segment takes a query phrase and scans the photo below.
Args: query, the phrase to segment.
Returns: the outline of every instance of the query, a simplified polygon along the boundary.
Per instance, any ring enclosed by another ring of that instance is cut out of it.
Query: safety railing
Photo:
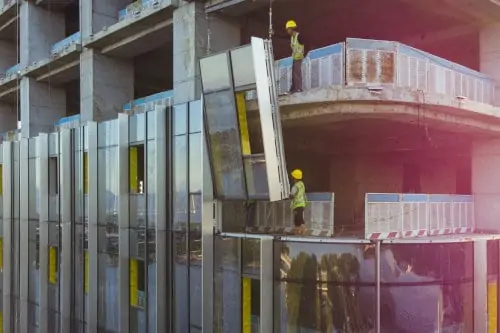
[[[76,32],[68,37],[56,43],[52,46],[50,51],[52,57],[59,55],[63,52],[68,49],[73,45],[77,44],[81,44],[81,34],[80,32]]]
[[[148,110],[154,109],[154,107],[158,105],[162,105],[167,106],[172,104],[173,94],[173,90],[162,92],[155,94],[142,98],[137,99],[128,103],[124,105],[124,112],[128,113],[132,112],[139,113],[144,112]]]
[[[140,13],[149,8],[157,6],[160,4],[160,0],[139,0],[129,5],[124,9],[120,10],[118,16],[120,21],[133,17],[140,15]]]
[[[253,215],[254,218],[249,221],[252,225],[247,225],[247,232],[283,234],[288,234],[293,232],[294,224],[292,211],[289,200],[275,202],[261,201],[255,202],[255,211]],[[304,215],[306,234],[313,236],[317,236],[328,237],[333,235],[334,229],[334,193],[307,193],[309,203],[304,211]]]
[[[382,194],[370,193],[365,195],[365,239],[387,239],[451,234],[470,233],[474,231],[474,208],[473,197],[469,195],[407,194]]]
[[[397,87],[457,97],[464,97],[470,100],[487,104],[493,104],[495,87],[496,82],[491,78],[481,73],[447,60],[397,42],[349,38],[345,43],[339,43],[310,51],[302,65],[302,78],[304,90],[333,86],[374,86],[381,87],[388,86]],[[279,93],[283,94],[288,91],[291,84],[292,58],[286,58],[276,61],[276,68]],[[246,99],[255,99],[255,92],[249,92]]]

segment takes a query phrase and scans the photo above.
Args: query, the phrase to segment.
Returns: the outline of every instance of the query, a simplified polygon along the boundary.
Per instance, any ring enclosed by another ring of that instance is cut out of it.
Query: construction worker
[[[302,92],[302,74],[301,70],[302,64],[305,54],[305,46],[304,41],[297,29],[297,25],[295,21],[291,20],[286,23],[286,30],[290,37],[290,44],[292,52],[292,58],[293,62],[292,67],[292,82],[289,93]]]
[[[305,230],[304,210],[307,205],[306,189],[303,180],[302,182],[303,175],[301,169],[296,169],[291,172],[291,176],[293,180],[293,184],[290,197],[292,201],[291,202],[291,207],[293,212],[294,220],[295,234],[303,234]]]

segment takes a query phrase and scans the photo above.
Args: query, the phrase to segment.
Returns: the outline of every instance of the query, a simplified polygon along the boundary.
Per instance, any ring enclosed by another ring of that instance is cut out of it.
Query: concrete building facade
[[[500,244],[499,208],[500,186],[500,69],[500,7],[492,1],[481,0],[472,7],[450,2],[396,0],[335,2],[292,0],[224,0],[192,1],[170,0],[31,0],[0,0],[0,90],[1,176],[0,271],[2,296],[0,316],[0,332],[141,332],[397,332],[454,331],[483,333],[497,330]],[[285,172],[299,167],[304,172],[310,206],[306,210],[306,236],[293,236]],[[309,51],[302,67],[304,92],[285,96],[291,81],[289,38],[283,28],[287,20],[296,19]],[[272,75],[264,71],[271,54],[262,40],[271,37],[275,60]],[[258,200],[253,212],[243,208],[248,200]]]

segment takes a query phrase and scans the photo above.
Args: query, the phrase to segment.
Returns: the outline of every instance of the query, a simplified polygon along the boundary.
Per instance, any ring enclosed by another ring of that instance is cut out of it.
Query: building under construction
[[[500,92],[500,5],[494,0],[419,1],[221,0],[195,1],[163,0],[0,0],[0,218],[0,280],[0,333],[243,332],[333,332],[352,333],[497,332],[500,237],[500,174]],[[302,169],[309,202],[305,211],[306,235],[292,235],[289,171]],[[309,50],[302,64],[303,92],[287,95],[292,80],[292,62],[285,22],[295,20]]]

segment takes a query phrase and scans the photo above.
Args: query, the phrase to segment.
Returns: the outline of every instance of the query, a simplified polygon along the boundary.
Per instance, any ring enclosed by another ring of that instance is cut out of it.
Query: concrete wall
[[[500,170],[500,139],[490,140],[478,141],[473,144],[472,153],[472,188],[475,200],[475,222],[478,229],[486,231],[500,232],[500,173],[497,171]]]
[[[81,95],[80,108],[81,116],[83,121],[100,121],[115,118],[118,113],[123,111],[123,106],[128,102],[134,99],[133,92],[133,85],[134,73],[132,60],[118,59],[108,57],[100,54],[94,50],[86,49],[82,54],[80,60],[80,87]]]
[[[421,193],[452,194],[457,192],[456,175],[456,170],[468,161],[466,159],[448,157],[427,159],[423,158],[415,158],[412,154],[404,155],[394,155],[385,154],[368,156],[358,155],[332,157],[324,160],[324,164],[329,164],[329,191],[335,192],[335,217],[337,226],[357,224],[362,224],[364,217],[364,201],[366,193],[403,193],[403,185],[404,164],[413,163],[419,166],[421,174],[420,179]],[[320,181],[314,177],[311,181]]]
[[[106,26],[110,26],[118,22],[118,12],[133,1],[127,0],[108,0],[104,1],[100,0],[86,0],[81,2],[80,8],[81,12],[81,32],[84,39],[88,38],[92,34],[96,33]]]
[[[208,22],[204,11],[204,7],[203,3],[193,2],[184,5],[174,11],[173,41],[173,54],[174,100],[176,104],[199,99],[201,92],[201,82],[199,66],[199,58],[204,56],[211,52],[215,52],[228,49],[240,45],[240,28],[238,24],[229,20],[212,14]],[[211,34],[210,45],[208,42],[208,27],[210,27]]]
[[[2,103],[0,103],[0,133],[3,133],[17,128],[17,108],[14,106]]]
[[[25,77],[21,79],[20,87],[21,89],[21,111],[22,133],[22,137],[31,137],[36,136],[40,133],[48,133],[53,131],[54,123],[61,118],[66,116],[66,93],[64,88],[58,88],[45,83],[42,83],[30,78]]]
[[[498,81],[500,81],[500,22],[483,28],[480,33],[479,47],[480,59],[480,71],[492,77]],[[497,83],[495,97],[495,105],[500,105],[500,87]]]
[[[15,44],[11,42],[7,41],[0,41],[0,73],[4,73],[8,68],[17,64],[17,48]]]
[[[58,13],[53,11],[48,11],[38,6],[31,2],[23,1],[21,7],[20,32],[20,60],[21,68],[31,64],[36,61],[39,61],[50,57],[50,49],[53,44],[65,38],[65,17],[62,13]]]

